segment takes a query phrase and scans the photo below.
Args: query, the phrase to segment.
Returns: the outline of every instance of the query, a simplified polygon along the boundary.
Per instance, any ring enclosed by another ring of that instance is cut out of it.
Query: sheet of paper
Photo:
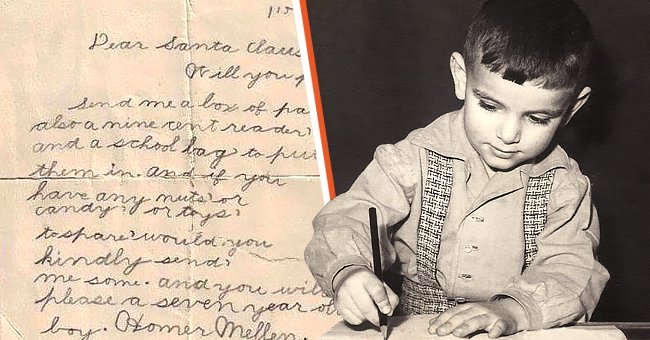
[[[332,306],[314,282],[301,257],[311,233],[310,221],[323,204],[293,10],[289,1],[235,1],[181,0],[80,2],[65,0],[0,2],[0,109],[5,127],[0,137],[0,186],[3,207],[1,212],[0,339],[199,339],[206,338],[289,339],[316,338],[339,320]]]
[[[561,340],[570,339],[593,340],[625,340],[626,338],[622,332],[614,326],[601,325],[599,326],[586,326],[582,325],[545,330],[521,332],[513,335],[503,337],[500,339],[509,340]],[[459,339],[453,335],[443,336],[436,336],[428,333],[428,326],[432,316],[430,315],[419,315],[421,316],[399,317],[392,317],[390,321],[390,326],[388,336],[389,339],[409,339],[413,340],[426,339]],[[334,327],[319,339],[326,340],[335,340],[358,339],[379,340],[383,339],[381,333],[378,328],[367,323],[358,326],[354,326],[341,322]],[[471,339],[482,340],[490,339],[486,333],[479,333],[470,337]]]

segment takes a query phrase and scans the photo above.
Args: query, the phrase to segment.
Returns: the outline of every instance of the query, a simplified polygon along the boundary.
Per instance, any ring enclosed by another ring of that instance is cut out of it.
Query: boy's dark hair
[[[541,87],[548,89],[578,89],[584,85],[592,49],[593,37],[590,25],[584,14],[575,3],[569,0],[490,0],[485,3],[470,26],[464,47],[465,60],[469,67],[474,67],[479,62],[493,72],[501,74],[502,78],[519,84],[529,81],[537,81]]]

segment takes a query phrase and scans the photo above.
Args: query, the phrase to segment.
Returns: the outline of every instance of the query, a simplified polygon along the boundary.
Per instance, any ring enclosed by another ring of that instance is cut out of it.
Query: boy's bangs
[[[525,82],[530,81],[543,88],[550,89],[563,89],[574,88],[584,82],[588,60],[585,51],[577,51],[573,53],[560,53],[551,46],[529,46],[518,44],[510,44],[494,43],[492,39],[486,39],[478,52],[476,59],[490,71],[501,75],[503,79],[508,80],[521,85]],[[530,41],[528,45],[534,45]]]

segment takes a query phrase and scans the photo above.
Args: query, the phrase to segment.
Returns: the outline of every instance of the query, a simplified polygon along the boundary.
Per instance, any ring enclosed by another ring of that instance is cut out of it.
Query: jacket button
[[[459,278],[463,280],[472,280],[472,275],[470,274],[459,274],[458,277]]]
[[[475,222],[481,223],[485,221],[484,217],[478,216],[472,216],[471,219]]]
[[[459,304],[460,304],[464,303],[468,301],[467,299],[463,297],[459,297],[451,298],[450,297],[446,299],[451,302],[455,302]]]
[[[478,247],[474,245],[467,245],[464,247],[464,251],[467,253],[471,253],[473,251],[477,251],[478,249]]]

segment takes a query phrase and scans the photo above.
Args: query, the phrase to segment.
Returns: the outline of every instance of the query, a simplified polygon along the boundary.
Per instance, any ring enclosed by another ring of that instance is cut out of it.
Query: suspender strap
[[[548,203],[555,173],[555,169],[545,172],[541,177],[530,177],[525,195],[523,219],[525,250],[524,263],[522,272],[531,264],[537,253],[537,248],[536,239],[543,229],[547,220]]]
[[[423,189],[422,204],[419,224],[417,234],[417,265],[419,284],[404,277],[398,313],[405,315],[439,313],[455,305],[455,301],[447,299],[447,295],[440,287],[436,279],[437,261],[442,230],[444,224],[451,195],[453,172],[453,165],[451,159],[429,151],[428,156],[428,170]]]
[[[437,284],[436,277],[437,259],[439,251],[442,228],[443,228],[451,195],[453,173],[452,160],[435,153],[429,151],[428,164],[428,169],[423,190],[421,214],[418,228],[417,249],[417,260],[418,278],[421,283],[429,285]]]
[[[457,304],[455,300],[449,299],[436,278],[438,256],[442,231],[447,213],[451,193],[453,174],[453,164],[451,159],[428,150],[428,166],[427,175],[423,184],[422,206],[417,234],[417,252],[416,257],[419,283],[404,278],[402,286],[402,294],[398,308],[397,313],[403,315],[425,314],[440,313]],[[530,265],[537,252],[536,238],[545,226],[549,198],[555,170],[551,170],[539,177],[530,177],[525,195],[523,221],[525,243],[524,264],[524,269]]]

